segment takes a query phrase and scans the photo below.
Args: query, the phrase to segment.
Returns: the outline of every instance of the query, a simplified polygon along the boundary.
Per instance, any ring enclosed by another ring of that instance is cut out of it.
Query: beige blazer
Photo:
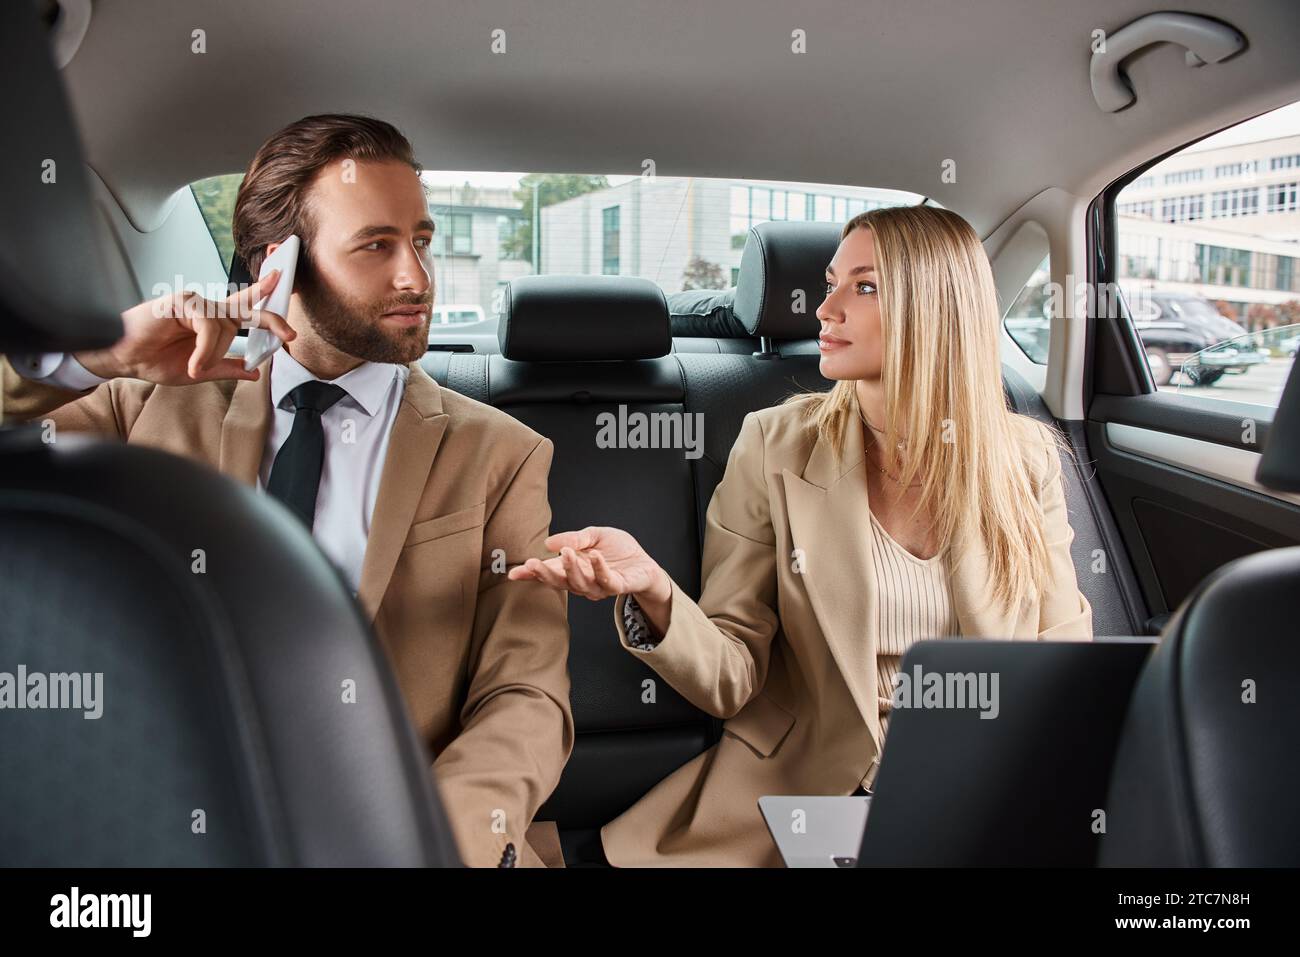
[[[877,690],[875,593],[862,430],[855,416],[847,427],[842,460],[799,420],[802,402],[748,414],[707,512],[702,574],[703,591],[698,605],[673,582],[670,627],[654,651],[633,651],[622,626],[623,597],[616,602],[615,619],[622,644],[697,707],[726,721],[721,741],[674,772],[601,831],[606,855],[614,865],[780,866],[780,858],[757,808],[757,798],[770,794],[844,795],[874,780],[881,743]],[[1047,588],[1018,614],[1001,612],[987,600],[988,551],[964,538],[949,551],[950,584],[962,635],[969,638],[1090,639],[1091,607],[1077,586],[1059,459],[1044,425],[1018,415],[1022,451],[1045,516],[1050,562]]]
[[[555,827],[538,827],[524,840],[535,812],[552,791],[573,747],[574,730],[569,700],[567,603],[564,596],[538,582],[513,582],[494,570],[494,549],[511,565],[552,555],[542,546],[550,525],[547,485],[553,444],[503,412],[441,388],[414,362],[390,438],[359,585],[358,601],[390,659],[414,724],[425,746],[464,861],[475,866],[496,866],[507,842],[515,843],[521,865],[541,865],[539,852],[554,861]],[[51,419],[59,431],[98,432],[199,460],[246,484],[255,485],[272,416],[269,373],[255,382],[234,380],[173,387],[119,378],[82,394],[31,382],[2,361],[5,416],[20,420]]]

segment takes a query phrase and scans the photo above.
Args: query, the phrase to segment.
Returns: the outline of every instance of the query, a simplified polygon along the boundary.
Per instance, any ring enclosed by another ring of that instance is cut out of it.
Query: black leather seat
[[[1295,758],[1300,751],[1300,644],[1297,640],[1295,597],[1300,590],[1300,547],[1269,549],[1228,563],[1204,580],[1175,612],[1138,682],[1122,732],[1107,801],[1107,829],[1099,856],[1102,866],[1300,867],[1300,819],[1295,810],[1300,778]],[[1300,376],[1292,370],[1257,473],[1260,483],[1281,491],[1300,492]]]
[[[685,588],[698,592],[700,541],[694,518],[693,464],[681,448],[598,447],[598,417],[669,414],[680,418],[687,410],[681,369],[669,354],[671,342],[663,293],[649,281],[608,277],[531,277],[513,282],[499,334],[502,355],[431,354],[426,363],[442,383],[505,410],[550,439],[556,445],[551,475],[552,530],[611,524],[630,530]],[[559,822],[570,862],[599,859],[595,831],[712,740],[712,722],[618,646],[612,623],[612,602],[569,599],[571,697],[578,739],[560,785],[537,817]]]
[[[115,442],[47,432],[38,424],[0,431],[0,662],[28,706],[0,716],[0,864],[29,866],[376,865],[424,866],[457,863],[452,838],[433,791],[428,763],[408,722],[396,684],[345,585],[296,520],[278,504],[194,462]],[[117,312],[98,299],[91,200],[64,95],[30,4],[15,4],[0,13],[0,57],[23,84],[0,92],[9,119],[24,132],[0,152],[0,349],[61,351],[104,347],[122,335]],[[34,175],[47,157],[57,162],[57,187]],[[44,699],[35,697],[36,676],[82,676],[89,679],[49,678]]]
[[[618,277],[542,276],[513,281],[498,334],[502,354],[430,351],[421,364],[441,385],[506,410],[554,441],[556,450],[550,485],[554,531],[611,524],[631,531],[692,595],[698,595],[704,516],[746,413],[778,403],[792,393],[831,387],[820,375],[815,312],[825,267],[839,243],[839,227],[816,223],[763,223],[750,230],[729,319],[711,315],[702,329],[742,328],[745,336],[672,336],[663,295],[645,280]],[[598,859],[594,832],[671,771],[717,740],[721,723],[694,709],[618,646],[610,603],[570,598],[571,676],[577,743],[559,787],[539,817],[557,820],[570,863]],[[1080,586],[1093,604],[1096,634],[1140,634],[1119,593],[1115,575],[1090,574],[1093,549],[1101,546],[1101,532],[1076,467],[1065,471]],[[600,449],[595,442],[597,414],[616,411],[621,403],[631,412],[701,413],[704,421],[702,456],[687,460],[680,450]],[[1009,368],[1003,373],[1009,407],[1049,422],[1053,419],[1034,390]],[[642,703],[643,681],[656,681],[657,704]],[[810,291],[802,313],[791,310],[799,289]],[[673,317],[679,331],[701,331]]]

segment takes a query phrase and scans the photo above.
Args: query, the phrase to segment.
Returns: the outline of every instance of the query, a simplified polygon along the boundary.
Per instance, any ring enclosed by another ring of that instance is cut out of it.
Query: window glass
[[[1047,364],[1050,333],[1051,301],[1048,284],[1050,279],[1050,257],[1046,257],[1035,270],[1004,316],[1004,325],[1008,333],[1031,361],[1040,364]]]
[[[1116,199],[1118,283],[1128,304],[1155,382],[1161,391],[1275,406],[1294,359],[1296,323],[1300,323],[1300,181],[1300,106],[1299,102],[1245,122],[1199,142],[1165,159],[1128,185]]]
[[[243,174],[237,173],[208,178],[191,184],[191,189],[218,251],[223,266],[228,272],[234,250],[232,220],[235,201],[239,187],[242,182]]]

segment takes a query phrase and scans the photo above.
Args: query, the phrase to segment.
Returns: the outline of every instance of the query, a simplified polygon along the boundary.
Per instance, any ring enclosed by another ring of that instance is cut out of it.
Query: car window
[[[1120,192],[1116,202],[1119,282],[1157,387],[1164,392],[1276,406],[1294,358],[1294,326],[1300,322],[1300,103],[1240,124],[1165,158]]]
[[[919,194],[879,188],[733,179],[654,176],[425,171],[422,175],[436,232],[432,246],[437,280],[437,300],[430,333],[431,341],[468,332],[494,332],[508,281],[521,276],[548,273],[637,276],[655,281],[666,294],[691,289],[725,289],[735,285],[746,236],[753,224],[774,220],[843,222],[868,209],[921,202]],[[233,250],[230,222],[241,174],[194,182],[192,189],[226,266]]]
[[[1004,326],[1011,337],[1032,362],[1047,365],[1051,323],[1050,266],[1050,255],[1038,265],[1004,316]]]
[[[842,222],[867,209],[920,202],[917,194],[874,188],[731,179],[617,175],[457,172],[425,172],[431,210],[441,237],[434,245],[440,303],[445,305],[449,321],[431,328],[431,340],[465,331],[493,328],[501,309],[504,289],[511,279],[530,274],[622,275],[646,278],[658,284],[666,294],[693,289],[725,289],[735,284],[746,235],[752,225],[774,219]]]
[[[234,251],[232,228],[233,211],[238,190],[244,175],[236,173],[208,178],[191,184],[191,190],[218,251],[223,268],[228,271]]]

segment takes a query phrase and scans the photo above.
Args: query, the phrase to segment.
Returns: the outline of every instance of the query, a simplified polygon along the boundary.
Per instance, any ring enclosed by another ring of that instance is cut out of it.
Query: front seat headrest
[[[95,209],[62,81],[53,65],[48,37],[39,19],[37,3],[6,3],[0,13],[0,58],[9,81],[0,93],[7,127],[14,132],[0,151],[0,207],[5,211],[0,230],[0,351],[68,351],[107,347],[121,337],[123,331],[118,309],[113,305],[92,216]]]
[[[783,340],[816,338],[820,327],[814,312],[823,299],[825,271],[839,245],[842,226],[834,223],[800,222],[765,222],[751,226],[742,255],[734,301],[734,312],[752,336]]]
[[[633,360],[657,358],[670,354],[672,343],[669,315],[663,291],[650,280],[629,277],[569,275],[522,276],[508,283],[498,335],[501,353],[507,359],[521,361],[566,361]]]

